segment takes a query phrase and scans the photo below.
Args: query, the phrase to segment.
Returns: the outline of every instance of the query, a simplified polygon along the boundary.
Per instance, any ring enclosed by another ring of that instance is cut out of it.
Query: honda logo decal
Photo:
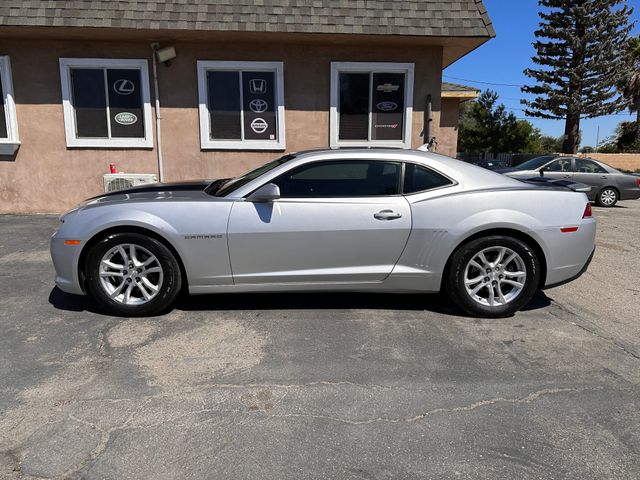
[[[249,82],[249,87],[250,93],[255,94],[266,94],[267,92],[267,81],[264,79],[251,79]]]

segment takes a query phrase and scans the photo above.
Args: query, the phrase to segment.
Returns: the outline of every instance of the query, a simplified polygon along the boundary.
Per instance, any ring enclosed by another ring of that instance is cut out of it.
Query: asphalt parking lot
[[[576,282],[540,293],[526,310],[508,319],[482,320],[458,316],[455,309],[439,296],[336,294],[211,296],[183,299],[174,311],[159,318],[127,319],[103,316],[84,298],[67,295],[53,288],[53,271],[48,252],[48,239],[58,220],[49,216],[0,216],[0,478],[175,479],[421,479],[425,478],[522,479],[640,479],[640,201],[631,201],[609,210],[593,208],[599,221],[598,248],[589,271]]]

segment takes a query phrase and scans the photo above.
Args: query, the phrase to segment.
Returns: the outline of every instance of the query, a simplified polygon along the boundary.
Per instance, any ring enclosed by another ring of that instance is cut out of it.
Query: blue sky
[[[502,85],[488,85],[481,83],[521,85],[532,81],[523,75],[523,69],[533,65],[531,58],[534,53],[532,45],[535,30],[539,23],[537,0],[483,0],[492,19],[497,33],[496,37],[445,70],[443,80],[465,84],[482,89],[490,88],[498,92],[500,99],[519,118],[525,118],[519,101],[524,95],[518,87]],[[600,143],[605,138],[612,135],[618,123],[625,120],[633,120],[634,116],[621,114],[580,121],[583,135],[582,145],[595,145],[598,127],[600,127]],[[531,122],[545,134],[557,137],[564,133],[564,122],[560,121],[529,118]],[[640,23],[640,0],[626,0],[635,9],[632,18]],[[634,29],[634,35],[640,34],[640,26],[636,25]]]

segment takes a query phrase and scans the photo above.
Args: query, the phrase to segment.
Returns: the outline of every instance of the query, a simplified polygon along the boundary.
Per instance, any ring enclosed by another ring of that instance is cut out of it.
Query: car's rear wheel
[[[540,274],[539,261],[535,252],[531,247],[521,240],[506,236],[497,235],[473,240],[461,246],[452,256],[447,281],[447,292],[457,306],[470,315],[482,317],[501,317],[510,316],[529,302],[537,290]]]
[[[92,247],[87,256],[86,267],[87,289],[90,295],[110,313],[121,316],[145,316],[157,314],[169,308],[181,290],[181,274],[179,264],[170,250],[158,240],[136,233],[118,233],[107,236]]]
[[[609,187],[605,187],[597,194],[596,202],[599,206],[604,207],[613,207],[617,202],[619,197],[617,191],[613,188]]]

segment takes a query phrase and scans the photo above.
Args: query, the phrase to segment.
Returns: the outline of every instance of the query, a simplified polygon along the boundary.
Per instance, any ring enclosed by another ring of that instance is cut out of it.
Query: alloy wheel
[[[518,297],[525,287],[527,276],[525,264],[521,256],[512,249],[502,246],[487,247],[474,255],[465,267],[464,276],[464,283],[467,294],[476,302],[484,306],[500,306],[505,305],[513,301]]]
[[[100,262],[99,271],[100,285],[109,297],[119,303],[126,305],[142,305],[153,299],[159,292],[163,282],[163,270],[158,258],[145,248],[134,244],[119,244],[108,250],[103,256]]]

